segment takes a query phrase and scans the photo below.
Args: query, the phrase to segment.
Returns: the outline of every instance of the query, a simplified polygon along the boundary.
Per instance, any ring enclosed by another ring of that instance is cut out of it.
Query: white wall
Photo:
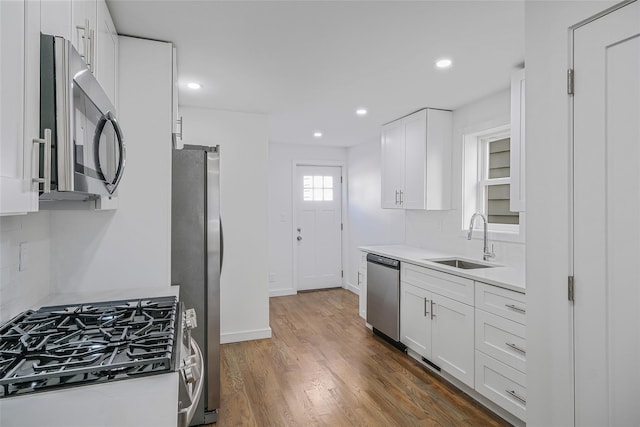
[[[170,285],[171,143],[172,44],[126,37],[120,37],[119,58],[119,118],[126,144],[126,166],[118,192],[118,209],[113,211],[51,211],[51,271],[53,290],[60,293],[146,287],[164,289]]]
[[[609,1],[565,1],[549,2],[527,1],[525,9],[526,119],[526,135],[527,251],[526,257],[527,307],[527,399],[528,426],[568,426],[573,424],[572,364],[572,307],[567,298],[567,278],[570,266],[569,247],[569,170],[570,162],[569,139],[569,98],[566,92],[566,73],[569,66],[569,27],[616,3]]]
[[[403,210],[387,209],[381,209],[381,149],[379,137],[348,149],[348,194],[349,198],[348,219],[349,230],[347,247],[348,259],[348,266],[345,271],[349,287],[354,290],[359,288],[357,275],[361,257],[358,247],[363,245],[402,244],[405,240],[405,215]]]
[[[347,158],[347,152],[346,148],[296,145],[275,143],[269,143],[269,290],[271,296],[291,295],[296,293],[296,285],[293,275],[294,268],[293,261],[293,244],[294,240],[293,227],[293,193],[292,182],[294,162],[301,161],[317,162],[319,164],[344,165],[346,170]],[[347,263],[347,254],[343,252],[343,269]],[[343,213],[347,211],[347,207],[343,202]],[[348,231],[344,229],[345,242]],[[342,171],[346,179],[346,171]]]
[[[48,212],[39,212],[25,215],[0,217],[0,324],[7,321],[24,310],[43,304],[50,291],[49,269],[50,265],[50,221]],[[27,255],[23,262],[23,271],[19,270],[21,242],[27,244]]]
[[[462,208],[463,136],[469,134],[510,124],[510,88],[504,90],[459,108],[453,112],[452,167],[452,209],[447,211],[428,211],[406,210],[406,244],[466,256],[472,258],[481,259],[483,251],[483,241],[481,233],[477,233],[471,241],[467,241],[463,226],[468,227],[469,218],[462,219]],[[501,241],[499,235],[490,233],[490,243],[495,245],[496,258],[494,261],[517,267],[524,268],[524,244]],[[482,224],[479,220],[477,226],[482,231]]]
[[[224,233],[224,261],[221,276],[221,343],[270,337],[268,289],[268,211],[267,207],[268,169],[267,117],[262,115],[197,108],[181,107],[180,111],[185,123],[183,144],[220,146],[221,215]]]

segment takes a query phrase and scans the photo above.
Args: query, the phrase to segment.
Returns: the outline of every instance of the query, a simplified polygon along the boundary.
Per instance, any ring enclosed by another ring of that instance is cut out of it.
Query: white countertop
[[[525,293],[526,288],[525,283],[525,271],[495,263],[472,259],[453,254],[440,252],[404,245],[386,245],[384,246],[365,246],[359,247],[360,250],[396,259],[401,261],[429,268],[443,272],[493,285],[523,293]],[[429,261],[430,260],[446,259],[447,258],[456,258],[468,260],[474,262],[493,265],[496,267],[465,270]]]

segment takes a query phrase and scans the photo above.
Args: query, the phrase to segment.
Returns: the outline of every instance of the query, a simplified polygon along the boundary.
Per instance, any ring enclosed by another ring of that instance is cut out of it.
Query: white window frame
[[[463,135],[463,175],[461,233],[466,234],[471,216],[476,212],[480,212],[486,215],[485,196],[487,185],[511,184],[511,177],[488,179],[488,148],[489,142],[510,137],[510,125],[505,125]],[[524,242],[524,214],[520,212],[520,225],[508,224],[488,224],[488,231],[493,240]],[[483,226],[478,219],[474,229],[473,238],[482,238]]]

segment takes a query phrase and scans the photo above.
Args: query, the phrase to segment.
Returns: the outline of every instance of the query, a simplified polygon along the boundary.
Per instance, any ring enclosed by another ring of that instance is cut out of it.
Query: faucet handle
[[[491,251],[484,254],[484,260],[487,260],[492,259],[496,257],[496,255],[494,251],[494,244],[491,244]]]

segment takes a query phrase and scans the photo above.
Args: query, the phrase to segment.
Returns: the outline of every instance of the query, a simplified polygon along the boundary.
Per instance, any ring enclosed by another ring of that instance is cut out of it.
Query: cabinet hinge
[[[574,301],[574,276],[568,276],[568,300],[572,302]]]
[[[574,79],[575,81],[574,74],[574,69],[568,69],[567,72],[567,91],[568,95],[574,95]]]

